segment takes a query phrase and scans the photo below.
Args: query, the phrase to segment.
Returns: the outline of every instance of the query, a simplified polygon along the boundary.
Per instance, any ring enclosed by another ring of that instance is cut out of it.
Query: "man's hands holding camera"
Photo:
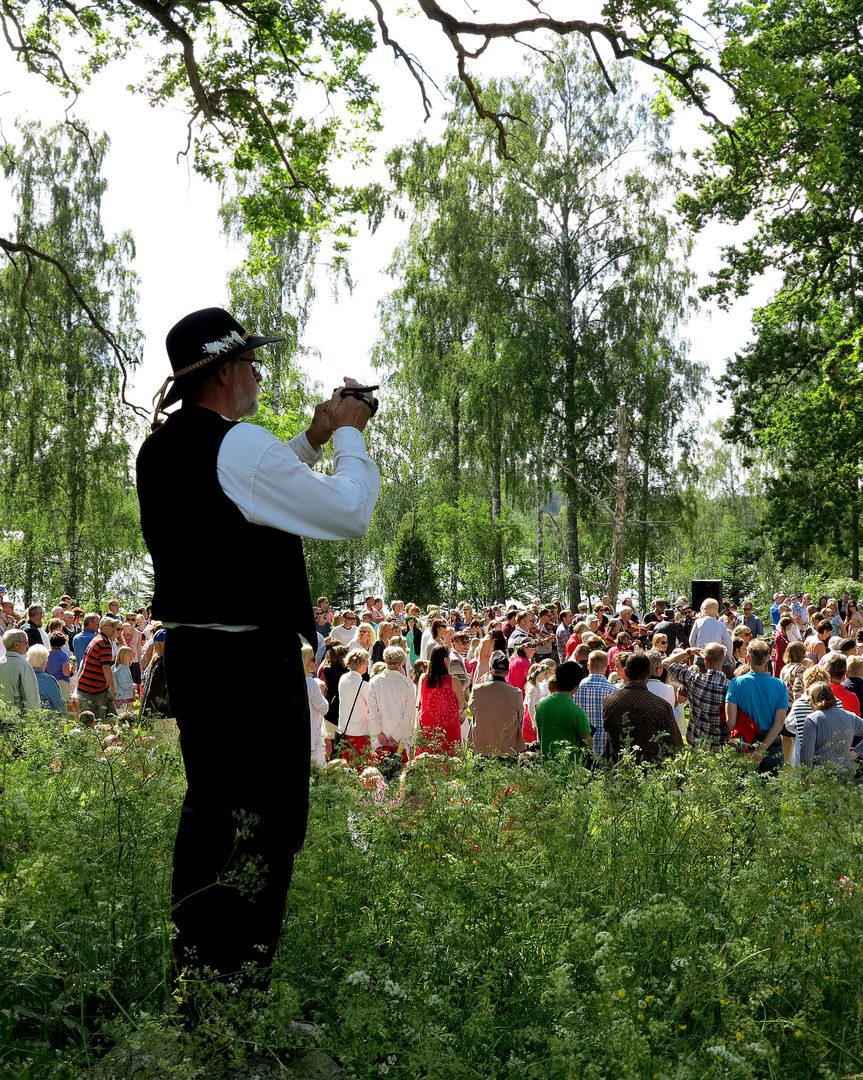
[[[308,440],[314,449],[318,449],[329,440],[334,430],[340,427],[353,427],[362,432],[368,421],[377,410],[378,403],[372,392],[378,387],[364,387],[354,379],[346,377],[343,386],[335,388],[333,395],[328,401],[322,402],[316,406],[312,422],[306,433]]]

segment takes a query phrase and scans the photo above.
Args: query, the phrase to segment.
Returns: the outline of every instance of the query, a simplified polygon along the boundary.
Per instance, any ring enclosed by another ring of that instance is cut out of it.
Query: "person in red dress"
[[[418,752],[425,752],[454,754],[461,745],[461,727],[459,714],[465,707],[463,690],[460,682],[449,674],[449,651],[444,645],[437,645],[431,651],[428,670],[419,680],[420,716],[420,731],[418,737]]]

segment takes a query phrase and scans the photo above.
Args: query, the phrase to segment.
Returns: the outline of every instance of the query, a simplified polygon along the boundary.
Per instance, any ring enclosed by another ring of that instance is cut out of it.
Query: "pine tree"
[[[399,528],[385,576],[387,596],[422,605],[435,601],[440,591],[433,555],[426,537],[416,521],[416,515],[412,513],[405,517]]]

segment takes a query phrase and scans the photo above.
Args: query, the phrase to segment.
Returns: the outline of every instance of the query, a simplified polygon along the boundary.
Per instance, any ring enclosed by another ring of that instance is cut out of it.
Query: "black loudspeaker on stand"
[[[698,612],[704,600],[710,598],[715,599],[718,603],[721,612],[723,601],[723,584],[721,580],[704,580],[692,580],[691,602],[694,612]]]

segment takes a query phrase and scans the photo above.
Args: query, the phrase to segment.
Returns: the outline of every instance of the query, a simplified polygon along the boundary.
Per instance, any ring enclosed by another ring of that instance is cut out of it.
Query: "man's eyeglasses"
[[[347,622],[348,621],[356,621],[356,616],[343,616],[343,621]]]

